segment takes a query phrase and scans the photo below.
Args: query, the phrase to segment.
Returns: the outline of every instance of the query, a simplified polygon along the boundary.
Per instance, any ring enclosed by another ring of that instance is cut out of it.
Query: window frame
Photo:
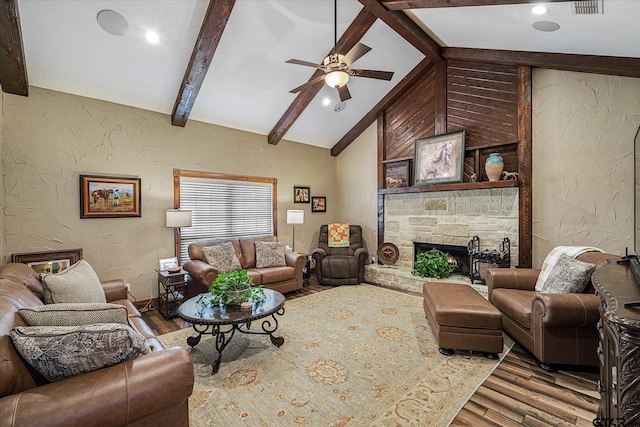
[[[273,232],[276,237],[278,236],[277,221],[277,178],[272,178],[227,174],[211,172],[193,171],[187,170],[173,169],[174,209],[180,209],[180,177],[191,178],[209,179],[216,180],[224,180],[244,182],[266,183],[272,185],[273,197],[272,215],[273,221]],[[174,250],[180,265],[182,265],[181,254],[181,237],[178,229],[174,230],[175,245]]]

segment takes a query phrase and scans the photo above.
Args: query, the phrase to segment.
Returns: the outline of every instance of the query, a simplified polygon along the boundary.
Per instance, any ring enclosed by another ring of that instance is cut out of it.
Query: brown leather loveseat
[[[245,238],[216,239],[197,242],[190,244],[188,249],[190,261],[186,262],[183,267],[189,274],[187,292],[189,297],[208,292],[212,283],[220,272],[215,266],[208,264],[207,259],[203,251],[204,247],[217,245],[222,243],[231,242],[241,268],[247,270],[249,276],[255,284],[284,293],[296,291],[303,288],[303,270],[307,261],[306,256],[298,253],[284,253],[286,265],[274,267],[256,268],[256,241],[269,242],[277,242],[277,237],[272,235],[264,235]]]
[[[554,294],[535,292],[535,285],[541,269],[515,268],[488,269],[486,277],[489,301],[502,312],[502,328],[534,355],[543,369],[554,370],[556,365],[599,366],[597,350],[599,339],[596,325],[600,318],[598,307],[599,301],[590,282],[583,293]],[[578,260],[594,264],[598,268],[604,265],[607,259],[619,259],[619,256],[598,252],[587,252],[577,256]]]
[[[127,298],[125,283],[121,279],[102,282],[107,302],[124,306],[128,312],[130,324],[144,336],[152,351],[135,359],[54,382],[48,383],[27,365],[16,350],[9,334],[14,327],[26,325],[18,313],[19,309],[42,305],[42,285],[36,273],[25,264],[8,264],[0,268],[0,426],[155,426],[159,425],[176,426],[189,426],[188,401],[194,386],[193,365],[187,350],[178,347],[165,349],[142,318],[139,312]]]

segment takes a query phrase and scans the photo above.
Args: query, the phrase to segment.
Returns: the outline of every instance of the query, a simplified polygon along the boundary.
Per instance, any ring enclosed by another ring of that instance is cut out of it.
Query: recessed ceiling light
[[[533,28],[539,31],[548,32],[552,32],[556,31],[560,29],[560,25],[555,22],[549,21],[537,21],[532,24]]]
[[[536,5],[538,6],[534,6],[531,10],[532,13],[536,15],[543,15],[549,12],[549,10],[546,6],[540,5]]]
[[[323,98],[322,103],[323,106],[328,106],[331,102],[331,101],[328,97],[324,97],[326,98]]]
[[[97,21],[102,29],[110,34],[118,36],[121,36],[127,33],[129,27],[126,19],[120,14],[112,10],[101,10],[96,17]]]
[[[146,40],[150,43],[155,44],[159,42],[159,37],[157,33],[153,31],[150,30],[145,33]]]

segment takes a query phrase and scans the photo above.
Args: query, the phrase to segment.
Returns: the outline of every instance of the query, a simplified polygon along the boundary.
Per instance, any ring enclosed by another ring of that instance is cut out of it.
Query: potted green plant
[[[424,277],[434,277],[439,279],[448,278],[451,274],[454,268],[448,261],[448,254],[434,248],[428,251],[418,254],[412,273],[414,275]]]
[[[245,301],[254,302],[259,302],[265,299],[265,292],[261,285],[256,286],[248,275],[247,270],[239,270],[217,275],[210,288],[210,295],[203,294],[198,302],[206,303],[207,302],[212,305],[227,305],[240,304]]]

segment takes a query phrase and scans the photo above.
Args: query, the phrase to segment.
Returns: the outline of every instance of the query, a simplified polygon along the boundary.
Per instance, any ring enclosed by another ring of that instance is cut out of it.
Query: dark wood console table
[[[599,307],[601,318],[598,327],[600,339],[598,350],[600,361],[600,380],[598,384],[601,400],[598,415],[601,426],[635,426],[640,424],[640,307],[624,307],[624,302],[640,300],[640,289],[629,266],[625,264],[617,264],[615,260],[609,260],[609,263],[596,271],[592,278],[593,283],[600,301]]]

